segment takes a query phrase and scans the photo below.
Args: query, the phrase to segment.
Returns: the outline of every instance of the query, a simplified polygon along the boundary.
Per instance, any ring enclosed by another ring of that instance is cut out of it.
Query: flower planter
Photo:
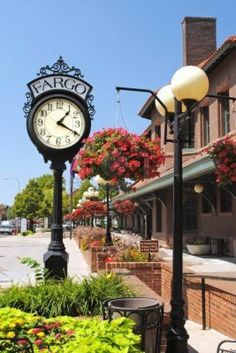
[[[186,244],[186,247],[189,253],[193,255],[205,255],[210,254],[211,250],[211,248],[210,244]]]

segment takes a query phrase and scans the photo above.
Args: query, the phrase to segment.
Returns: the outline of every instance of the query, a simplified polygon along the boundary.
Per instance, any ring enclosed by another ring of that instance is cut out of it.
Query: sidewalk
[[[29,277],[32,273],[26,265],[22,265],[16,260],[17,256],[30,256],[43,264],[43,255],[48,247],[50,236],[49,234],[36,234],[31,237],[19,237],[13,236],[0,239],[0,268],[3,267],[5,273],[2,279],[0,275],[0,286],[7,286],[13,283],[28,281]],[[185,326],[190,337],[188,341],[189,345],[189,353],[216,353],[216,347],[221,340],[229,338],[214,330],[202,330],[201,325],[191,321],[187,321]],[[90,270],[83,256],[74,240],[69,238],[69,234],[65,234],[63,241],[69,255],[68,272],[68,276],[81,278],[90,274]],[[184,265],[187,265],[199,272],[200,270],[204,271],[207,267],[207,271],[232,271],[236,272],[236,265],[233,258],[229,259],[233,262],[226,261],[228,259],[213,259],[196,257],[184,254]],[[172,254],[170,249],[161,250],[166,261],[171,261]]]
[[[188,341],[189,347],[189,353],[216,353],[216,349],[219,342],[225,339],[229,339],[230,338],[214,330],[208,329],[204,331],[200,325],[192,321],[187,320],[185,326],[188,333],[190,337]],[[75,275],[80,276],[86,275],[89,271],[87,264],[80,252],[76,243],[68,238],[65,238],[64,241],[66,249],[70,256],[68,271],[69,275]],[[217,271],[218,267],[222,270],[227,270],[236,271],[236,264],[229,263],[222,259],[223,260],[212,259],[209,265],[209,259],[199,258],[185,254],[184,256],[186,265],[197,266],[197,270],[199,271],[199,266],[203,268],[207,263],[207,270]],[[171,251],[166,255],[171,257]]]

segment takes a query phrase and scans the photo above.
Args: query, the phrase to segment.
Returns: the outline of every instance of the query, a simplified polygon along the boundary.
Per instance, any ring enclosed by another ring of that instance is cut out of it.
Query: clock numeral
[[[42,117],[46,117],[47,115],[47,110],[43,109],[41,110],[40,111],[40,116]]]
[[[38,126],[42,126],[43,124],[43,119],[37,119],[37,124]]]
[[[70,139],[69,136],[66,136],[65,138],[65,142],[68,143],[70,143]]]
[[[40,129],[40,135],[44,136],[46,133],[44,128],[42,129]]]
[[[63,101],[57,101],[56,104],[56,108],[58,109],[62,109],[63,107]]]
[[[73,118],[77,118],[77,117],[79,113],[78,111],[74,111],[73,114]]]
[[[73,123],[75,123],[75,127],[77,128],[81,126],[81,122],[78,120],[77,120]]]
[[[48,103],[47,107],[48,111],[52,111],[53,107],[53,104],[52,103]]]
[[[46,141],[47,139],[47,142],[50,142],[51,136],[52,135],[47,135],[46,139],[47,137]]]
[[[61,138],[58,137],[56,140],[56,144],[59,145],[61,145]]]

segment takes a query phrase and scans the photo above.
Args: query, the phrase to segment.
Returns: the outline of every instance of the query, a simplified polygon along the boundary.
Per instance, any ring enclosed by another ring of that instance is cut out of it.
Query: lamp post
[[[108,246],[113,245],[111,234],[110,225],[110,186],[109,181],[108,181],[104,179],[99,175],[96,175],[95,177],[95,181],[96,181],[98,185],[105,185],[106,195],[106,203],[107,213],[106,218],[107,216],[106,228],[105,241],[105,245]]]
[[[5,177],[4,180],[15,180],[17,183],[17,188],[19,194],[20,192],[20,183],[19,179],[12,177]]]
[[[204,71],[197,67],[193,66],[185,66],[176,72],[171,81],[171,85],[166,86],[158,92],[157,97],[151,90],[151,94],[154,96],[156,106],[161,115],[166,117],[165,133],[168,124],[170,128],[170,132],[174,134],[174,140],[166,140],[166,133],[164,140],[174,142],[174,170],[173,193],[173,251],[172,272],[171,303],[170,323],[167,335],[167,346],[166,353],[188,353],[187,341],[189,336],[184,326],[185,322],[184,313],[184,304],[182,292],[183,267],[182,244],[183,240],[182,221],[182,139],[181,132],[182,126],[185,120],[190,120],[188,114],[195,105],[198,102],[206,96],[209,85],[208,79]],[[135,89],[122,87],[117,87],[117,90],[125,90],[146,92],[150,90]]]

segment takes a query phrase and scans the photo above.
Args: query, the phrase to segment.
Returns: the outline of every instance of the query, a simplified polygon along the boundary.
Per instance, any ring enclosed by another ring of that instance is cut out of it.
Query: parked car
[[[9,223],[11,222],[5,221],[3,221],[0,226],[0,234],[12,234],[13,232],[13,226]]]
[[[69,231],[70,230],[71,224],[70,222],[65,222],[67,223],[63,223],[62,227],[63,225],[63,230],[65,231]]]

